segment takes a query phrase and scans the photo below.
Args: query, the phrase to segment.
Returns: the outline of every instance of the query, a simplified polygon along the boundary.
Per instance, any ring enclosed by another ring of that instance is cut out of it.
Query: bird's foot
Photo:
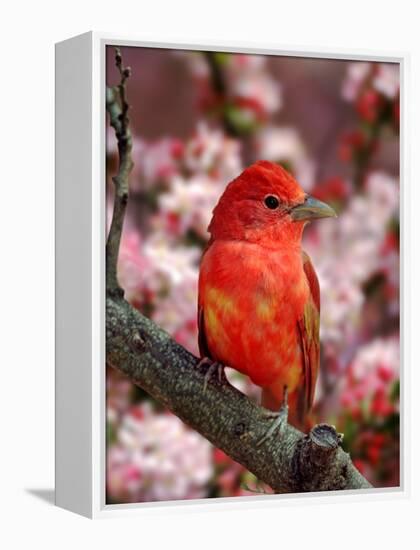
[[[257,443],[257,447],[261,445],[270,438],[277,432],[281,433],[287,425],[288,419],[288,389],[285,385],[283,396],[283,402],[281,407],[279,411],[275,411],[263,410],[263,416],[266,418],[270,418],[274,419],[270,427],[265,434]]]
[[[214,361],[207,357],[203,357],[200,361],[196,366],[197,370],[204,365],[208,365],[208,368],[204,378],[203,392],[206,391],[209,380],[217,373],[217,378],[219,383],[221,383],[225,377],[224,369],[224,365],[216,361]]]

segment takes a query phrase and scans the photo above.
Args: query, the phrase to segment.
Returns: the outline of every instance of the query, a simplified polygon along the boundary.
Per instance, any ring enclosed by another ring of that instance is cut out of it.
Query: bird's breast
[[[309,289],[303,270],[300,250],[270,250],[254,244],[231,241],[215,241],[204,255],[200,269],[199,294],[199,305],[203,308],[206,340],[212,356],[223,363],[249,375],[257,385],[266,386],[280,378],[285,378],[290,390],[298,384],[301,366],[301,352],[296,329],[297,320],[302,317],[304,306],[309,296]]]

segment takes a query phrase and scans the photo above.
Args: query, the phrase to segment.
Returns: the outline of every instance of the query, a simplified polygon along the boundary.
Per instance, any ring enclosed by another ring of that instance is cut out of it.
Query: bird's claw
[[[264,410],[262,415],[266,418],[274,418],[273,422],[270,427],[261,439],[257,443],[257,447],[261,446],[263,443],[273,436],[275,432],[281,433],[287,425],[288,419],[288,395],[287,386],[285,386],[284,391],[283,403],[279,411],[274,411]]]
[[[204,378],[203,392],[206,392],[207,386],[209,381],[213,375],[217,372],[217,378],[220,384],[222,382],[225,375],[224,370],[224,365],[216,361],[212,361],[209,357],[205,357],[197,364],[196,368],[199,368],[204,365],[208,365],[208,368]]]

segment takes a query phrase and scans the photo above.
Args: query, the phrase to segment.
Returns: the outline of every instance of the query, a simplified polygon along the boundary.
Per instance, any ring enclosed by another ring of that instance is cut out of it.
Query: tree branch
[[[264,410],[228,383],[226,379],[219,382],[216,376],[211,379],[204,393],[204,377],[208,367],[204,366],[197,368],[199,360],[171,339],[166,333],[128,304],[123,298],[107,296],[106,323],[107,362],[126,376],[228,455],[241,464],[278,492],[290,492],[366,488],[372,487],[353,466],[349,457],[339,446],[340,439],[332,426],[318,425],[306,436],[288,424],[280,438],[272,437],[257,448],[257,443],[263,437],[272,421],[263,416]]]
[[[116,266],[128,192],[128,176],[132,166],[131,155],[131,136],[128,129],[127,106],[125,99],[125,82],[128,75],[122,65],[120,53],[117,49],[116,60],[122,78],[120,86],[107,92],[107,108],[117,136],[120,159],[119,173],[114,179],[116,189],[113,216],[107,244],[106,354],[107,363],[124,374],[207,439],[278,492],[294,492],[370,488],[370,484],[354,467],[349,456],[339,446],[341,439],[333,427],[323,424],[314,427],[307,436],[287,424],[280,437],[272,437],[257,445],[267,431],[271,421],[264,416],[264,409],[253,402],[223,379],[211,378],[204,392],[204,378],[208,368],[184,348],[171,339],[169,335],[127,303],[124,299],[116,277]]]
[[[218,63],[214,52],[206,51],[202,51],[203,54],[208,64],[210,73],[210,77],[214,92],[216,95],[217,99],[222,101],[221,120],[226,134],[231,137],[239,137],[240,133],[229,117],[226,110],[226,85],[222,69]]]
[[[110,117],[110,124],[114,128],[117,139],[119,156],[118,174],[113,179],[115,188],[113,216],[106,246],[106,286],[108,291],[122,294],[117,278],[117,264],[119,249],[129,190],[128,179],[133,166],[131,155],[132,147],[132,138],[129,126],[128,110],[129,106],[126,99],[126,82],[130,75],[130,68],[123,65],[119,48],[115,48],[115,61],[120,74],[120,82],[118,86],[106,89],[106,107]]]

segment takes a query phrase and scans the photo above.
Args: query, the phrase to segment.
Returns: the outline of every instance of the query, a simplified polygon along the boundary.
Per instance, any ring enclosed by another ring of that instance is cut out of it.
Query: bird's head
[[[306,194],[290,173],[277,164],[266,161],[259,161],[246,169],[236,178],[228,184],[213,212],[213,217],[209,226],[209,231],[213,239],[244,240],[275,248],[281,244],[295,246],[300,244],[304,225],[315,218],[336,217],[334,210],[326,204]]]

